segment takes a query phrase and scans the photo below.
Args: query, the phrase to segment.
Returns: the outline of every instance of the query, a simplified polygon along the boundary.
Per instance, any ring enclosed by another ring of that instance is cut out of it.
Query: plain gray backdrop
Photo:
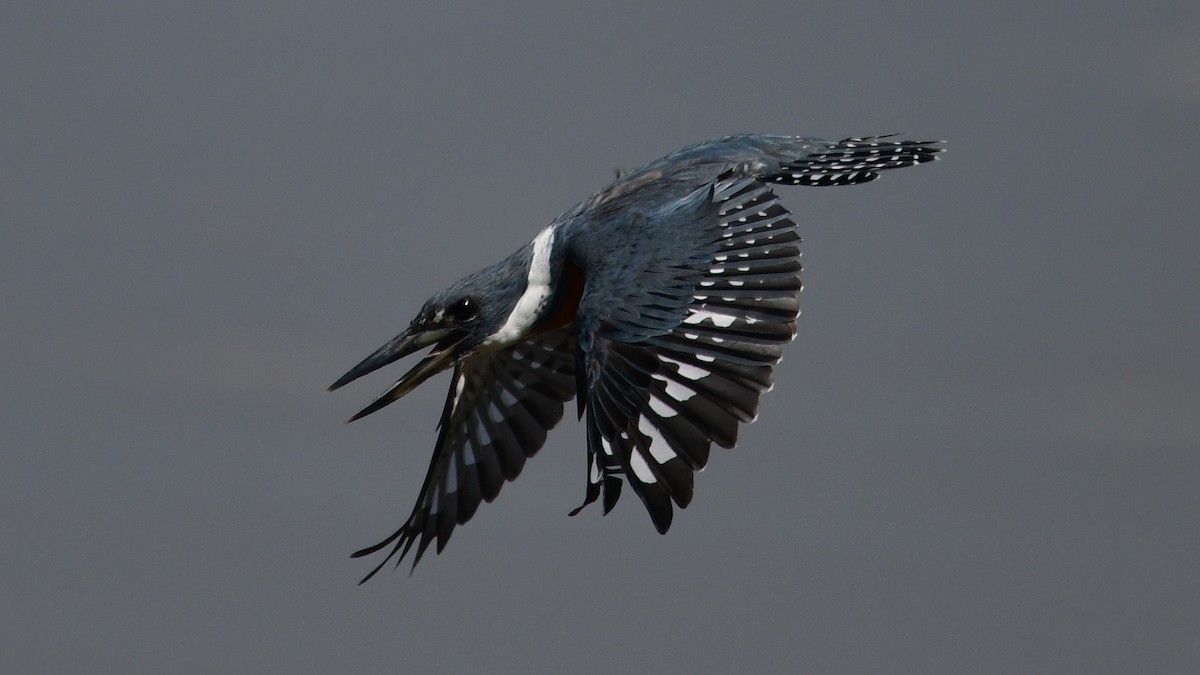
[[[1200,651],[1200,12],[1195,3],[524,3],[6,2],[0,10],[0,543],[0,668],[3,672],[677,672],[1196,672]],[[346,557],[391,532],[409,514],[430,458],[446,377],[353,426],[341,422],[389,384],[401,366],[329,395],[327,384],[404,327],[429,293],[509,253],[613,176],[690,143],[743,130],[840,137],[893,131],[949,141],[943,160],[852,188],[780,189],[805,238],[803,316],[760,415],[733,451],[715,451],[691,505],[661,538],[632,494],[607,518],[594,506],[568,519],[585,492],[584,429],[567,418],[522,475],[409,578],[406,568],[354,585],[373,563]]]

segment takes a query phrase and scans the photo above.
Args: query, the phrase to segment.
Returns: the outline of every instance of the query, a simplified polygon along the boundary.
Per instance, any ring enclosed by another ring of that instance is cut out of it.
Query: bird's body
[[[705,467],[711,443],[732,448],[740,423],[754,420],[761,395],[772,386],[772,370],[794,333],[800,287],[799,240],[794,224],[769,185],[844,185],[872,181],[879,171],[937,159],[937,143],[858,138],[835,142],[806,138],[746,134],[690,146],[625,175],[555,220],[509,258],[464,278],[429,299],[406,331],[343,376],[331,390],[428,345],[435,349],[353,420],[384,407],[442,369],[454,368],[433,460],[411,517],[391,537],[354,555],[366,555],[396,542],[390,554],[367,578],[398,552],[401,558],[418,542],[414,566],[431,541],[440,553],[455,526],[467,522],[481,501],[492,501],[505,480],[513,480],[562,416],[565,403],[577,396],[579,415],[586,419],[588,466],[585,505],[603,496],[605,514],[615,505],[625,480],[644,502],[658,531],[666,532],[672,520],[672,502],[684,508],[692,498],[693,473]]]

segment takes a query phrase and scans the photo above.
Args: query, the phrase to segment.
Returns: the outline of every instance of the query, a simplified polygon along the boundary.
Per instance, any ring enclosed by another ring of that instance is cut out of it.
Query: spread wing
[[[591,274],[579,310],[579,361],[577,379],[588,432],[588,483],[584,503],[574,513],[603,495],[605,513],[616,503],[624,479],[643,501],[659,533],[666,532],[672,520],[672,502],[683,509],[692,499],[694,473],[706,465],[711,444],[734,447],[739,424],[755,419],[760,398],[771,387],[773,366],[779,361],[783,346],[794,337],[800,288],[799,239],[794,224],[772,190],[757,179],[726,175],[653,214],[624,214],[625,220],[647,219],[639,233],[664,252],[642,256],[638,267],[621,275]],[[689,242],[687,250],[670,250],[667,239]]]
[[[575,394],[574,371],[575,334],[572,326],[552,331],[500,351],[487,353],[456,366],[439,425],[439,434],[431,463],[412,514],[396,532],[380,543],[352,554],[356,557],[367,556],[393,544],[392,550],[362,581],[371,578],[395,555],[397,566],[417,543],[413,568],[434,540],[440,554],[455,527],[469,521],[482,501],[493,501],[505,481],[516,479],[527,460],[542,447],[548,431],[563,417],[563,405]]]

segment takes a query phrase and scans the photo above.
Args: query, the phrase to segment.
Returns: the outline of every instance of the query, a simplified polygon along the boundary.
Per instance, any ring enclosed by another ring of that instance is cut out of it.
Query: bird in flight
[[[350,422],[382,409],[442,370],[453,369],[431,462],[412,513],[400,528],[380,543],[352,554],[358,558],[392,546],[384,559],[362,579],[364,583],[394,557],[398,566],[416,543],[413,569],[432,542],[440,554],[456,526],[468,522],[482,501],[491,501],[541,447],[572,397],[586,426],[587,460],[583,507],[601,498],[605,514],[614,508],[625,482],[643,502],[658,533],[671,526],[674,505],[683,508],[693,499],[693,473],[705,467],[712,442],[727,449],[735,446],[739,424],[754,421],[761,396],[772,387],[773,369],[795,332],[801,269],[795,223],[772,189],[774,185],[835,186],[870,182],[882,171],[936,160],[941,144],[876,136],[830,141],[804,137],[744,134],[692,145],[626,174],[563,214],[505,260],[463,278],[428,299],[406,329],[334,382],[331,391],[423,348],[433,349]]]

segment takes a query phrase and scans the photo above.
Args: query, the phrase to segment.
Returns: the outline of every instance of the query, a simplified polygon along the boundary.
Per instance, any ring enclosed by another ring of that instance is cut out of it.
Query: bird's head
[[[524,338],[533,327],[536,316],[527,321],[529,325],[515,326],[511,320],[529,285],[530,246],[527,245],[500,263],[463,278],[428,299],[406,329],[362,361],[335,382],[329,389],[331,391],[426,347],[432,347],[431,351],[407,372],[385,393],[353,417],[353,421],[378,410],[403,396],[437,373],[452,367],[481,352],[505,346]]]

